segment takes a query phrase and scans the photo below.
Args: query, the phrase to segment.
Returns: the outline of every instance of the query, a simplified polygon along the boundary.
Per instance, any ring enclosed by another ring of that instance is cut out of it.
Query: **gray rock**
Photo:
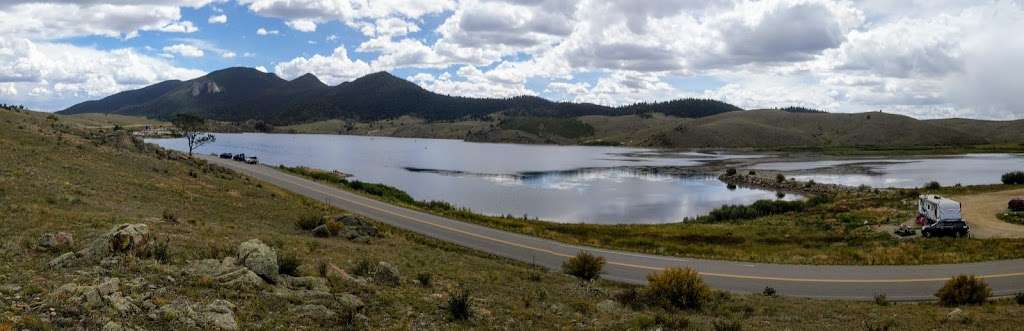
[[[400,274],[397,268],[387,262],[381,261],[374,272],[373,277],[376,282],[384,284],[393,285],[398,285],[400,282]]]
[[[322,224],[313,229],[312,232],[314,236],[324,238],[333,236],[329,228],[326,224]]]
[[[612,312],[618,310],[621,306],[616,302],[612,300],[605,300],[597,304],[597,308],[599,311],[606,312]]]
[[[10,295],[15,294],[21,291],[22,287],[18,285],[12,284],[7,284],[0,286],[0,293],[7,295]]]
[[[259,288],[266,284],[265,281],[254,272],[246,268],[238,268],[234,271],[228,272],[216,277],[215,279],[220,285],[238,289],[254,289]]]
[[[201,319],[208,327],[224,330],[238,330],[238,325],[233,312],[235,305],[227,301],[218,299],[208,305],[202,310]]]
[[[960,322],[964,321],[966,317],[961,308],[955,308],[947,314],[946,319],[947,321],[954,322]]]
[[[117,253],[126,253],[145,249],[148,244],[152,240],[148,228],[147,224],[122,224],[113,227],[110,231],[88,244],[87,247],[75,253],[67,253],[48,262],[51,267],[65,267],[80,261],[89,261],[94,262],[113,255]]]
[[[301,319],[306,319],[320,321],[328,320],[334,318],[337,314],[325,306],[321,305],[305,304],[307,305],[292,306],[289,311]]]
[[[173,325],[179,328],[190,329],[207,329],[238,330],[239,328],[233,312],[235,305],[225,300],[216,300],[206,305],[197,305],[192,303],[187,300],[182,299],[170,304],[162,306],[148,316],[152,319],[168,321]]]
[[[57,268],[69,265],[73,263],[78,257],[77,253],[72,252],[68,252],[61,255],[55,258],[48,262],[48,266],[52,268]]]
[[[38,244],[39,247],[45,250],[64,250],[69,249],[73,246],[74,242],[73,236],[67,232],[58,232],[54,233],[44,233],[41,237]]]
[[[357,310],[363,308],[365,305],[363,301],[358,297],[352,294],[344,293],[346,294],[337,295],[336,298],[341,305],[349,309]]]
[[[262,278],[272,282],[278,278],[278,272],[277,255],[274,250],[257,239],[252,239],[239,245],[237,254],[237,258],[240,264],[251,270]]]
[[[327,279],[316,277],[298,277],[282,276],[283,284],[292,289],[303,289],[307,290],[327,292],[330,290],[327,284]]]

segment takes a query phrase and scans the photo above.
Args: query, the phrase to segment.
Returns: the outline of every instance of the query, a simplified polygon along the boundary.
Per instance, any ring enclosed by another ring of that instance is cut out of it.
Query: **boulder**
[[[961,322],[965,320],[965,316],[961,308],[956,308],[951,311],[947,313],[946,320],[950,322]]]
[[[185,299],[181,299],[173,303],[162,306],[149,316],[150,318],[164,321],[168,321],[173,325],[181,329],[205,329],[238,330],[239,328],[237,321],[233,312],[235,305],[225,300],[215,300],[209,304],[205,305],[194,304]]]
[[[138,308],[128,297],[124,296],[120,290],[120,280],[117,278],[110,278],[97,285],[93,286],[82,286],[72,283],[65,284],[49,295],[49,299],[54,306],[81,306],[88,309],[109,309],[115,313],[124,316],[132,314],[138,311]]]
[[[397,268],[387,262],[381,261],[374,272],[373,277],[374,281],[384,284],[392,285],[392,286],[400,284],[400,274]]]
[[[346,293],[336,296],[339,304],[348,309],[355,310],[361,309],[365,306],[364,302],[358,297],[351,294]]]
[[[327,284],[327,280],[325,278],[313,277],[294,277],[282,275],[282,283],[286,286],[292,289],[302,289],[316,291],[329,292],[329,288]]]
[[[188,261],[183,271],[185,275],[197,277],[208,277],[213,278],[218,285],[239,289],[249,289],[258,288],[266,284],[262,278],[251,270],[236,263],[236,259],[232,257],[227,257],[222,260],[210,259]]]
[[[352,276],[342,269],[332,263],[328,265],[327,272],[325,276],[329,283],[336,286],[339,285],[355,285],[358,287],[364,287],[368,285],[367,281],[362,278]]]
[[[312,232],[314,236],[324,238],[333,236],[332,235],[332,233],[326,224],[322,224],[313,229]]]
[[[207,305],[201,311],[200,320],[202,320],[207,327],[224,330],[238,330],[238,325],[233,312],[235,305],[225,300],[218,299]]]
[[[12,295],[17,293],[21,291],[22,287],[18,285],[12,284],[7,284],[3,285],[0,285],[0,294],[8,295]]]
[[[138,251],[145,249],[151,240],[151,237],[147,225],[143,224],[122,224],[114,227],[108,232],[95,240],[89,243],[86,248],[74,253],[66,253],[52,260],[48,264],[52,267],[65,267],[80,261],[86,261],[95,262],[116,254],[128,253]]]
[[[239,263],[269,282],[275,282],[278,277],[278,272],[277,255],[274,250],[257,239],[252,239],[239,245],[237,253],[237,258]]]
[[[323,321],[333,319],[337,314],[325,306],[321,305],[307,304],[305,305],[294,306],[290,308],[290,313],[301,319],[306,320]]]
[[[372,223],[363,219],[349,215],[336,217],[336,223],[341,225],[338,235],[350,240],[360,242],[367,242],[372,238],[380,237],[380,232]]]
[[[74,243],[73,236],[67,232],[57,232],[55,233],[44,233],[40,238],[38,245],[38,247],[44,250],[61,251],[71,249]]]

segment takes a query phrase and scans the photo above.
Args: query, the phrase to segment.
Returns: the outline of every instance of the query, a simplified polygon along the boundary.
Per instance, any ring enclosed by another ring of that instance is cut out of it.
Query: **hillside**
[[[657,112],[682,117],[702,117],[720,113],[742,110],[734,106],[712,100],[688,99],[652,104],[645,103],[616,108],[590,104],[555,102],[532,96],[523,96],[503,99],[455,97],[430,92],[410,82],[385,72],[374,73],[336,86],[327,86],[310,73],[290,81],[284,80],[271,73],[264,73],[251,68],[238,67],[220,70],[189,81],[167,81],[137,90],[123,92],[98,100],[84,102],[61,111],[62,114],[99,113],[112,113],[165,119],[176,113],[195,113],[210,119],[226,121],[262,120],[275,125],[297,124],[323,120],[342,119],[368,121],[413,116],[429,120],[454,120],[480,117],[501,112],[530,116],[570,117],[588,115],[619,115]]]
[[[931,146],[987,144],[993,142],[984,131],[964,131],[955,127],[947,126],[940,122],[923,121],[904,116],[877,112],[849,114],[826,113],[790,112],[772,110],[756,110],[724,114],[693,120],[653,136],[643,144],[653,146],[696,147],[769,147],[792,146]],[[986,126],[991,124],[981,123],[978,126]]]

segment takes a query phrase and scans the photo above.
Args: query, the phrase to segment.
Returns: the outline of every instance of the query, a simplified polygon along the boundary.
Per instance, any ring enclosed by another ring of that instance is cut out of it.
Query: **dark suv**
[[[247,159],[246,158],[245,154],[241,154],[235,154],[232,159],[235,161],[239,161],[243,162]]]
[[[948,219],[946,220],[942,220],[922,227],[921,232],[924,237],[943,236],[954,236],[958,237],[967,236],[971,228],[963,220],[957,219]]]
[[[233,154],[229,153],[223,153],[219,155],[220,158],[225,159],[231,159],[233,156]]]

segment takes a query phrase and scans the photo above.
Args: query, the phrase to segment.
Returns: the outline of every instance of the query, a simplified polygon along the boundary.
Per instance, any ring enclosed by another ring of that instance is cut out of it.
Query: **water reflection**
[[[626,166],[685,166],[734,157],[726,154],[682,153],[663,153],[655,150],[613,147],[550,146],[472,143],[454,140],[390,138],[325,135],[257,134],[218,134],[216,142],[203,148],[202,153],[243,153],[260,156],[261,162],[272,165],[305,166],[351,173],[359,180],[384,183],[403,189],[419,200],[443,200],[487,214],[524,216],[562,222],[613,223],[655,223],[676,222],[688,217],[696,217],[725,204],[748,204],[760,199],[775,199],[775,192],[742,188],[730,190],[713,176],[675,177],[615,168]],[[150,140],[167,148],[184,150],[184,142],[179,139]]]

